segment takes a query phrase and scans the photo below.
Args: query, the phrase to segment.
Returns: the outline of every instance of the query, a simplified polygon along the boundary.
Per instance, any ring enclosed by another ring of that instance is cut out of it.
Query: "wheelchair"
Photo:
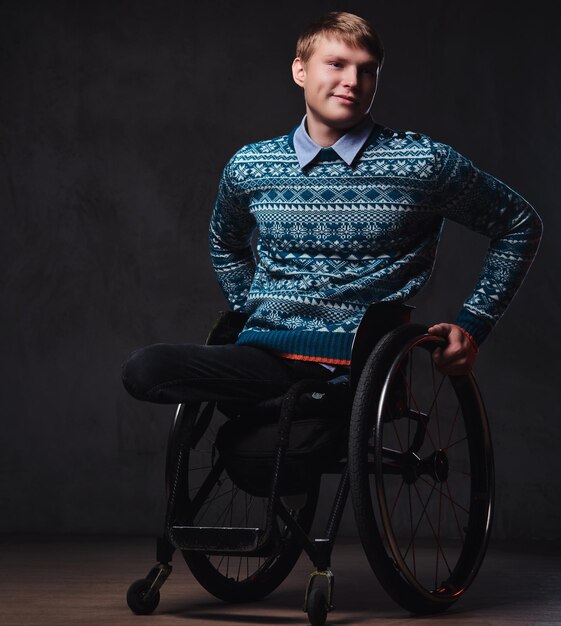
[[[212,402],[197,405],[179,404],[170,432],[166,460],[167,507],[164,532],[157,542],[157,565],[128,588],[127,603],[135,614],[151,614],[158,605],[161,587],[171,572],[171,557],[178,548],[196,580],[215,597],[230,603],[257,601],[274,591],[290,573],[304,550],[316,569],[310,574],[304,596],[304,609],[312,626],[322,626],[333,607],[334,576],[331,566],[331,556],[346,501],[350,492],[357,530],[369,564],[386,592],[405,610],[416,615],[442,612],[455,603],[471,585],[484,559],[491,529],[494,488],[493,454],[488,419],[474,375],[443,376],[431,360],[434,348],[445,345],[445,340],[428,334],[425,326],[410,322],[412,306],[384,301],[370,306],[359,325],[353,344],[350,373],[327,381],[305,380],[297,382],[283,397],[248,407],[217,406]],[[245,476],[231,468],[225,445],[217,445],[229,422],[254,424],[260,419],[274,433],[270,453],[257,469]],[[327,458],[315,456],[298,476],[288,459],[297,428],[312,415],[336,430]],[[339,474],[338,488],[322,536],[315,538],[309,536],[317,504],[321,475]],[[246,321],[242,315],[231,312],[223,314],[208,337],[208,344],[232,342]],[[252,484],[252,474],[260,484]]]

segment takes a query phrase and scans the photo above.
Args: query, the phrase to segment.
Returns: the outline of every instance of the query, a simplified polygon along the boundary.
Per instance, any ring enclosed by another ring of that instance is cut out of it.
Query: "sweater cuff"
[[[494,326],[488,321],[481,318],[469,312],[466,308],[462,308],[454,323],[462,328],[469,333],[479,347],[480,346]]]

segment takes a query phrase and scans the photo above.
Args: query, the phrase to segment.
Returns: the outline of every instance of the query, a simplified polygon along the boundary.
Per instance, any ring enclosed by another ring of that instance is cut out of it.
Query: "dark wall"
[[[559,416],[557,405],[560,287],[553,273],[559,266],[557,190],[561,140],[560,40],[552,2],[497,2],[448,0],[353,2],[190,2],[0,0],[0,204],[2,219],[1,382],[0,531],[97,532],[155,532],[162,525],[164,445],[174,408],[141,404],[128,397],[120,383],[120,364],[132,348],[157,341],[203,341],[212,318],[225,305],[208,260],[206,228],[221,168],[232,153],[244,143],[284,133],[298,123],[304,111],[302,95],[290,77],[295,38],[307,21],[331,9],[351,10],[373,20],[383,39],[388,53],[374,110],[377,120],[389,126],[424,132],[455,147],[484,169],[510,184],[533,203],[544,220],[545,234],[540,253],[520,293],[482,350],[476,370],[491,416],[497,460],[497,536],[553,538],[561,535],[560,475],[558,470]],[[473,285],[487,241],[452,224],[445,229],[435,273],[422,295],[416,298],[418,321],[450,321]],[[353,532],[352,518],[347,516],[343,531]]]

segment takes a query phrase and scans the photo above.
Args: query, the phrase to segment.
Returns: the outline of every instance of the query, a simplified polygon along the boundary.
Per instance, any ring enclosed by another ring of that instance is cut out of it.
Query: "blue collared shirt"
[[[364,120],[352,128],[330,147],[350,166],[358,153],[364,145],[370,134],[374,126],[374,122],[368,114]],[[311,163],[316,157],[322,148],[311,139],[306,130],[306,116],[304,116],[301,123],[294,133],[293,141],[295,150],[299,164],[302,169]]]

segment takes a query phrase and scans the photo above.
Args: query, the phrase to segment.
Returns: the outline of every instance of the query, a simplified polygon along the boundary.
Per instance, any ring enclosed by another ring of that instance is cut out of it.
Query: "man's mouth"
[[[358,100],[352,96],[345,94],[333,94],[334,97],[344,102],[351,104],[358,104]]]

